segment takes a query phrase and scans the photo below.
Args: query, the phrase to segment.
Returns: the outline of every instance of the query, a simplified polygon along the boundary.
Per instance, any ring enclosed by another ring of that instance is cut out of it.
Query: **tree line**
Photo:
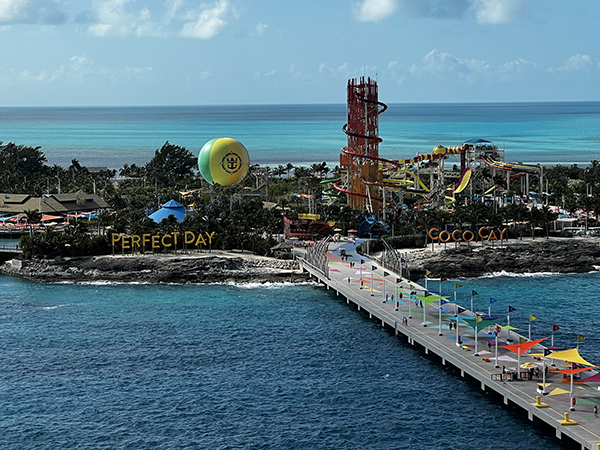
[[[325,162],[308,166],[280,165],[274,167],[253,165],[243,181],[234,186],[223,187],[206,183],[197,171],[197,156],[184,147],[172,144],[167,141],[144,166],[126,165],[119,170],[109,169],[91,171],[74,159],[68,167],[46,164],[47,160],[40,147],[0,143],[0,193],[25,193],[37,196],[47,193],[95,192],[107,202],[113,213],[102,213],[92,221],[81,220],[68,226],[63,234],[51,230],[23,238],[22,244],[26,257],[48,257],[107,253],[111,251],[106,234],[112,232],[136,234],[174,231],[217,232],[213,248],[240,249],[265,254],[276,242],[273,236],[283,231],[282,213],[292,215],[316,210],[323,220],[335,222],[335,227],[345,231],[359,226],[366,213],[347,207],[344,196],[324,198],[333,190],[330,181],[339,176],[339,167],[329,168]],[[528,209],[523,203],[513,201],[518,192],[511,183],[511,190],[504,194],[511,199],[506,205],[470,199],[465,190],[448,209],[415,210],[418,198],[404,197],[405,208],[388,209],[386,221],[395,235],[421,233],[432,226],[493,225],[509,222],[528,223],[518,233],[527,234],[537,227],[545,228],[557,216],[547,207]],[[596,213],[600,200],[600,163],[594,159],[588,167],[554,165],[543,170],[548,189],[540,185],[537,178],[532,179],[530,188],[541,194],[540,203],[563,206],[570,213],[580,209]],[[170,218],[157,225],[147,217],[150,210],[155,210],[170,199],[175,199],[194,210],[194,214],[179,224]],[[475,175],[502,188],[503,180],[484,167]]]

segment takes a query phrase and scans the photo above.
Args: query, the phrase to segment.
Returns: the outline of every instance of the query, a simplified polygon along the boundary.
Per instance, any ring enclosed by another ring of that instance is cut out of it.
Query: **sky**
[[[345,103],[347,80],[365,75],[378,80],[380,100],[389,103],[600,101],[600,41],[597,30],[600,23],[600,1],[596,0],[286,0],[0,0],[0,106],[105,106]]]

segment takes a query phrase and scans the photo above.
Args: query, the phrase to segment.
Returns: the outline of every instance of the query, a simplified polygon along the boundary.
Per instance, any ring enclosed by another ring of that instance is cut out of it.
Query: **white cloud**
[[[362,0],[362,3],[352,3],[352,9],[355,19],[360,22],[377,22],[385,19],[393,15],[398,11],[403,15],[411,17],[447,19],[475,19],[477,23],[486,25],[493,24],[505,24],[517,21],[528,15],[530,6],[537,0]]]
[[[134,15],[130,14],[125,11],[125,6],[130,0],[107,0],[105,1],[95,1],[92,12],[95,17],[96,22],[88,28],[88,32],[97,36],[118,36],[123,37],[132,33],[137,27]]]
[[[557,70],[561,71],[574,72],[578,72],[585,71],[593,67],[593,63],[590,55],[577,53],[571,57],[560,66]]]
[[[487,62],[474,59],[469,60],[457,58],[448,53],[438,51],[434,49],[423,58],[423,65],[418,65],[414,64],[408,69],[410,74],[414,75],[431,74],[435,75],[440,74],[444,75],[449,74],[457,75],[461,78],[468,78],[481,73],[485,73],[490,71],[490,66]]]
[[[254,73],[254,78],[257,79],[264,77],[268,77],[272,76],[276,74],[276,70],[274,69],[271,70],[267,72],[261,72],[259,71]]]
[[[358,4],[356,3],[352,4],[353,13],[357,21],[362,22],[377,22],[385,19],[391,16],[396,12],[398,5],[397,0],[363,0],[362,4]]]
[[[255,35],[259,36],[263,35],[265,31],[268,27],[266,24],[260,23],[256,25],[255,31]]]
[[[181,34],[183,37],[205,39],[210,39],[219,33],[227,24],[226,18],[231,9],[228,0],[220,0],[211,8],[205,9],[188,14],[190,21],[184,24]]]
[[[163,3],[164,11],[157,14],[146,8],[139,10],[134,10],[135,3],[131,0],[95,0],[92,9],[81,14],[77,17],[77,21],[90,23],[88,30],[90,34],[100,37],[114,36],[121,37],[132,35],[140,37],[160,37],[177,35],[183,37],[189,38],[210,39],[220,32],[227,24],[226,18],[231,14],[235,16],[235,11],[231,8],[228,0],[218,0],[211,5],[185,10],[185,0],[167,0]],[[267,26],[263,24],[258,24],[255,33],[262,34]]]
[[[57,25],[66,22],[67,16],[62,7],[59,3],[53,0],[0,0],[0,24],[23,24],[40,23],[53,25]]]
[[[517,79],[521,79],[539,69],[538,65],[536,63],[520,58],[516,59],[516,60],[509,62],[503,64],[499,67],[498,72],[502,81],[507,81]]]
[[[479,24],[506,24],[514,22],[521,18],[528,8],[531,0],[470,0],[475,17]]]
[[[212,77],[212,73],[209,71],[202,71],[200,74],[200,78],[201,80],[205,80],[211,77]]]
[[[71,56],[69,64],[59,66],[58,69],[45,69],[35,72],[28,69],[23,69],[19,71],[13,69],[3,71],[0,75],[3,83],[10,84],[17,82],[25,83],[31,85],[37,85],[46,86],[52,84],[60,83],[81,84],[87,83],[94,84],[99,84],[103,82],[108,82],[113,85],[118,85],[151,78],[154,74],[152,67],[138,67],[128,66],[121,68],[112,68],[102,67],[96,68],[94,64],[86,54]]]

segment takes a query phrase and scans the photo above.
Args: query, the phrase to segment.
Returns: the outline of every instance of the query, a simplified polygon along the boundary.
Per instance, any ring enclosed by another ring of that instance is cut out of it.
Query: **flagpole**
[[[575,408],[573,404],[573,373],[571,373],[570,386],[570,405],[569,410],[574,412]]]
[[[411,311],[411,306],[413,299],[413,286],[411,285],[409,285],[410,289],[409,300],[408,305],[409,303],[408,312],[408,317],[409,319],[412,318]]]
[[[439,310],[439,334],[437,335],[441,336],[443,335],[442,330],[442,323],[441,319],[442,311],[442,299],[440,299]]]
[[[517,373],[517,379],[520,379],[520,370],[521,362],[520,364],[521,358],[521,348],[519,344],[518,351],[518,356]]]
[[[496,333],[495,340],[495,368],[497,368],[499,367],[498,362],[498,335],[499,333],[497,328],[495,335]]]
[[[457,346],[460,345],[459,338],[459,322],[458,311],[457,309],[456,322],[455,326],[456,330],[456,340]]]
[[[554,345],[554,327],[553,325],[553,329],[551,337],[551,346],[553,349]],[[554,367],[555,367],[555,363],[553,357],[551,361],[551,366]]]
[[[507,338],[507,342],[511,342],[511,332],[509,327],[508,329]],[[510,314],[507,314],[507,326],[510,327]]]
[[[542,395],[546,395],[546,389],[545,391],[546,383],[546,370],[545,361],[546,360],[542,359],[543,365],[543,382],[542,391]]]
[[[471,297],[471,312],[474,313],[473,298],[473,292],[472,290]]]
[[[426,320],[426,303],[422,301],[421,300],[423,312],[423,327],[427,327]]]
[[[375,266],[372,266],[371,275],[371,296],[374,296],[374,289],[373,272],[374,272],[373,267]]]
[[[531,318],[530,316],[528,331],[528,340],[531,341]]]
[[[478,351],[478,339],[477,320],[476,318],[475,327],[475,352],[474,356],[479,356]]]

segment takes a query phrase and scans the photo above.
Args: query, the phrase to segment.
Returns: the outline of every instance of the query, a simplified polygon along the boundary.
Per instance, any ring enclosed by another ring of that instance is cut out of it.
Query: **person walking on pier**
[[[593,410],[595,418],[598,418],[598,406],[596,405],[595,404]]]

